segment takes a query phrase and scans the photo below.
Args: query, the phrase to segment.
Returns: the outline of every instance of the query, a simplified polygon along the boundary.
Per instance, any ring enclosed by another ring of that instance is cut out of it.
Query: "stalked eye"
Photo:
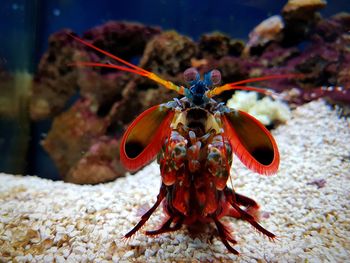
[[[214,69],[214,71],[213,69],[210,73],[210,80],[211,78],[212,85],[216,85],[220,83],[221,79],[221,74],[219,70]]]
[[[198,81],[200,78],[200,76],[198,72],[195,68],[189,68],[185,70],[183,76],[184,74],[184,79],[185,81],[190,83],[196,81]]]

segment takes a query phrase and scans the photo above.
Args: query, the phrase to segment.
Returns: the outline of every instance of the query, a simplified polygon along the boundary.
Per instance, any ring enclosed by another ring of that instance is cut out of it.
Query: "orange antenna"
[[[296,78],[300,78],[304,76],[303,74],[282,74],[280,75],[273,75],[248,79],[230,83],[220,86],[208,91],[206,95],[209,99],[210,98],[220,94],[225,91],[232,90],[241,90],[254,91],[265,94],[266,95],[273,96],[277,96],[277,94],[272,91],[273,90],[260,88],[249,86],[238,86],[246,83],[250,83],[259,81],[275,79],[283,79],[295,77]]]
[[[159,84],[168,89],[173,90],[182,95],[186,94],[185,93],[185,88],[182,86],[176,86],[173,82],[165,80],[153,73],[143,69],[116,56],[95,46],[92,44],[78,37],[71,34],[67,34],[76,40],[81,43],[117,61],[126,66],[121,66],[113,64],[108,63],[108,64],[101,63],[87,62],[77,62],[71,63],[68,65],[73,66],[96,67],[100,67],[111,68],[124,71],[129,72],[146,77],[154,81]]]

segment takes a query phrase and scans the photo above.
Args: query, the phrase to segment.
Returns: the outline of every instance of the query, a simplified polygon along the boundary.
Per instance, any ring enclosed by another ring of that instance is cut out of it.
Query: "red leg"
[[[152,231],[148,231],[147,230],[146,235],[156,235],[168,232],[173,231],[179,230],[181,228],[183,221],[183,219],[177,221],[173,227],[171,227],[171,223],[174,221],[174,217],[170,217],[161,227],[160,229]]]
[[[237,255],[240,253],[234,249],[229,243],[230,241],[232,244],[236,244],[237,243],[232,237],[229,230],[216,218],[214,218],[214,221],[216,225],[218,232],[219,236],[221,239],[226,248],[232,253]]]
[[[157,197],[156,203],[141,217],[141,219],[137,225],[123,237],[128,238],[129,238],[137,232],[146,222],[157,208],[164,198],[166,193],[166,189],[165,185],[162,184],[160,191]]]
[[[259,221],[260,217],[259,205],[252,199],[243,195],[237,194],[239,193],[234,193],[235,195],[235,199],[238,204],[245,207],[245,211],[249,214],[253,216],[256,221]]]
[[[259,224],[257,222],[253,216],[244,210],[239,207],[240,203],[242,206],[243,204],[236,201],[237,194],[234,193],[232,189],[228,188],[225,189],[225,194],[229,202],[233,208],[238,211],[241,217],[241,219],[245,220],[262,233],[272,239],[276,237],[275,235],[264,228]],[[251,198],[244,197],[244,202],[251,200],[257,205],[254,200],[250,199]],[[244,196],[239,195],[239,199],[240,198]],[[243,199],[239,200],[242,201],[242,200]]]
[[[246,207],[249,208],[251,207],[259,209],[259,205],[252,199],[243,195],[237,193],[233,193],[235,194],[235,199],[238,204]]]

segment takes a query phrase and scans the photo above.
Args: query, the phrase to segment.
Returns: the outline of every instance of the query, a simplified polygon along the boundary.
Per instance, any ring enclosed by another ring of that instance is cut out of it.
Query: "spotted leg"
[[[124,236],[125,238],[129,238],[137,232],[147,221],[153,213],[157,208],[164,198],[166,193],[166,189],[165,185],[162,184],[160,191],[157,197],[156,203],[141,217],[141,219],[137,225]]]
[[[174,226],[171,226],[172,222],[176,219],[174,217],[170,217],[158,230],[151,231],[147,231],[146,234],[147,235],[156,235],[164,233],[178,230],[181,228],[183,221],[183,219],[182,218],[177,221]]]
[[[226,188],[224,193],[228,201],[235,210],[240,214],[240,218],[247,221],[249,223],[259,231],[273,240],[276,236],[275,235],[264,228],[259,224],[258,223],[254,217],[246,211],[242,209],[241,209],[239,205],[249,204],[253,205],[257,205],[255,201],[247,197],[240,195],[235,194],[232,189],[228,188]],[[236,198],[238,195],[238,201]]]
[[[237,242],[238,241],[234,240],[230,233],[230,232],[224,224],[220,222],[217,218],[214,218],[214,221],[216,225],[218,232],[220,238],[223,243],[228,250],[232,253],[237,255],[240,253],[234,249],[229,243],[236,244]]]

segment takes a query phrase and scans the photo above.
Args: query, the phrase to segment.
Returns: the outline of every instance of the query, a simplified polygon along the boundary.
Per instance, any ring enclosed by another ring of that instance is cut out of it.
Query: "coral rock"
[[[152,37],[160,33],[161,29],[157,27],[146,26],[139,23],[121,22],[111,21],[101,25],[93,28],[85,32],[83,36],[84,39],[91,40],[90,43],[106,51],[118,56],[122,57],[127,60],[133,58],[133,57],[142,55],[145,46]]]
[[[237,91],[230,100],[228,100],[226,105],[231,108],[242,110],[250,114],[256,118],[266,126],[280,123],[284,123],[291,118],[291,114],[290,110],[287,104],[278,101],[274,101],[269,97],[265,97],[259,100],[258,97],[258,93],[255,92]]]
[[[125,170],[122,166],[119,161],[119,142],[115,139],[109,138],[106,136],[101,136],[96,143],[95,141],[90,148],[78,162],[77,164],[70,169],[66,177],[65,176],[65,181],[74,183],[83,184],[94,184],[102,182],[112,181],[118,177],[123,176],[125,172]]]
[[[55,162],[62,176],[66,176],[67,172],[84,156],[84,153],[88,151],[93,141],[105,134],[109,120],[106,118],[98,118],[96,115],[96,106],[92,104],[88,99],[77,101],[69,110],[56,117],[53,123],[52,128],[45,139],[43,140],[42,144],[45,149],[51,156]]]
[[[215,59],[219,59],[223,57],[228,55],[233,56],[240,56],[242,52],[244,45],[242,41],[233,39],[226,35],[218,32],[214,32],[214,33],[202,35],[198,44],[200,52],[202,57],[210,57]]]
[[[262,47],[264,46],[271,41],[280,41],[282,37],[282,31],[284,27],[284,23],[280,15],[276,15],[270,17],[262,22],[256,27],[254,29],[249,35],[249,40],[245,47],[244,52],[245,56],[249,53],[250,49],[254,47]]]
[[[144,54],[140,63],[141,67],[149,69],[158,70],[160,74],[166,74],[172,76],[174,76],[181,72],[181,73],[191,65],[191,59],[196,56],[197,52],[198,52],[196,43],[188,37],[183,36],[179,34],[174,31],[168,31],[170,32],[165,32],[155,37],[147,44]]]
[[[282,13],[285,23],[284,35],[285,37],[283,41],[285,45],[295,45],[307,38],[313,30],[314,26],[321,20],[321,16],[317,11],[325,6],[326,2],[322,0],[290,0],[284,7]]]
[[[285,6],[284,6],[282,11],[286,14],[286,13],[297,12],[302,12],[306,10],[309,11],[315,11],[325,7],[327,3],[325,0],[289,0]]]
[[[74,33],[69,30],[62,30],[50,36],[49,41],[49,49],[43,56],[40,62],[36,76],[30,108],[31,118],[34,120],[39,120],[55,116],[61,112],[69,99],[75,94],[79,85],[83,95],[88,92],[88,95],[93,97],[101,104],[106,103],[111,103],[110,98],[118,97],[118,89],[112,89],[115,83],[119,83],[120,74],[113,72],[109,78],[91,73],[96,70],[86,71],[86,76],[83,71],[77,72],[83,76],[78,77],[76,68],[67,66],[71,63],[78,60],[83,60],[102,61],[101,56],[91,49],[83,46],[68,35]],[[84,38],[88,40],[93,44],[105,50],[120,56],[126,59],[136,56],[142,55],[146,43],[155,35],[160,33],[160,29],[135,23],[115,22],[109,22],[105,24],[94,28],[88,31],[84,34]],[[100,68],[97,72],[101,72]]]
[[[69,30],[62,30],[50,36],[49,41],[49,47],[47,51],[41,59],[33,86],[33,95],[30,102],[30,115],[33,120],[41,120],[53,116],[61,111],[64,107],[67,101],[76,91],[76,71],[68,65],[72,60],[76,48],[72,38],[66,33],[73,33]]]

